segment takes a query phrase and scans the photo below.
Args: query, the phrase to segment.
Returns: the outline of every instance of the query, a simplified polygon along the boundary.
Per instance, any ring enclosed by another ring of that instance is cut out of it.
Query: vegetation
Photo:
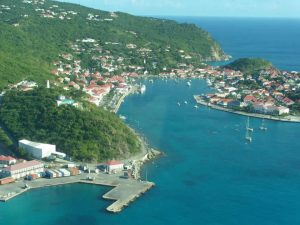
[[[270,62],[263,59],[257,58],[240,58],[242,59],[238,59],[231,63],[225,66],[225,68],[231,69],[233,70],[240,71],[246,74],[253,74],[258,71],[265,69],[268,69],[273,66],[272,65]]]
[[[135,134],[115,115],[88,103],[83,104],[84,109],[80,109],[67,105],[57,107],[56,100],[61,91],[56,89],[47,89],[40,88],[26,92],[15,91],[15,90],[7,92],[3,99],[0,111],[0,120],[13,135],[17,139],[25,139],[52,144],[56,144],[58,150],[64,152],[76,159],[88,161],[99,161],[107,159],[128,157],[130,155],[139,152],[140,148],[140,143]],[[22,154],[21,150],[17,153]]]
[[[5,145],[5,147],[11,147],[13,144],[11,140],[9,138],[5,132],[6,131],[3,131],[0,127],[0,143]]]
[[[99,40],[104,47],[114,55],[125,57],[129,58],[128,65],[138,63],[143,64],[143,57],[137,57],[135,52],[130,49],[126,48],[126,44],[133,43],[139,48],[150,48],[152,51],[149,57],[158,63],[156,70],[161,69],[165,66],[172,66],[183,60],[180,55],[179,50],[183,50],[194,57],[192,61],[221,59],[226,56],[219,46],[208,33],[194,25],[186,24],[179,24],[174,21],[132,16],[124,13],[116,13],[116,17],[112,17],[110,13],[73,4],[57,2],[46,0],[44,4],[34,3],[27,4],[21,0],[1,0],[2,6],[9,6],[9,10],[0,7],[0,90],[8,84],[17,82],[23,79],[38,81],[40,83],[47,79],[52,79],[50,73],[53,61],[58,59],[58,55],[62,53],[66,53],[70,52],[69,43],[74,42],[78,39],[91,38]],[[41,9],[51,11],[59,15],[63,12],[73,11],[77,13],[76,15],[68,14],[69,19],[59,19],[58,15],[54,18],[45,18],[42,16]],[[86,62],[87,66],[97,68],[86,54],[81,54],[82,61]],[[87,20],[89,14],[97,15],[98,21],[91,20]],[[152,67],[152,62],[147,62],[145,67],[150,70]],[[111,42],[120,43],[117,45],[106,45],[107,42]],[[53,7],[54,3],[57,7]]]

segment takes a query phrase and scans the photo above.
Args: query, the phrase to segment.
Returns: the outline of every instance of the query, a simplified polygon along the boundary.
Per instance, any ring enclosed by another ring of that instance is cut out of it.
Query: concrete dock
[[[115,201],[111,205],[106,208],[108,212],[116,213],[122,211],[123,208],[127,206],[137,198],[154,186],[154,183],[145,181],[139,181],[132,179],[126,179],[122,178],[118,175],[110,175],[100,173],[102,174],[82,174],[77,176],[57,178],[51,179],[39,179],[32,181],[26,181],[26,184],[30,187],[24,189],[25,184],[24,181],[20,181],[10,184],[0,186],[0,201],[7,201],[29,190],[39,188],[61,185],[76,183],[84,183],[88,184],[109,186],[113,188],[107,193],[102,198]],[[87,176],[95,178],[93,180],[88,180]]]

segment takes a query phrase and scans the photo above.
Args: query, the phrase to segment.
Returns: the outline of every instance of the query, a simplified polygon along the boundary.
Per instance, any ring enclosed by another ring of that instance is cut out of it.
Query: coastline
[[[249,113],[226,108],[216,105],[212,104],[208,104],[207,102],[200,99],[199,95],[194,95],[194,99],[195,99],[197,103],[220,111],[224,111],[230,113],[246,116],[257,118],[266,119],[281,122],[287,122],[296,123],[300,123],[300,117],[290,116],[284,118],[280,118],[269,115],[266,115],[254,113]]]

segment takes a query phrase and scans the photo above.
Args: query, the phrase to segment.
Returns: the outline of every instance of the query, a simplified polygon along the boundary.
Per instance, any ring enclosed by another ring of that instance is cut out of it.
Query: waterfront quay
[[[239,111],[233,109],[227,108],[214,104],[208,102],[204,100],[203,100],[202,96],[198,95],[194,95],[194,98],[198,104],[206,106],[211,108],[214,109],[231,113],[245,116],[258,118],[271,120],[285,122],[289,122],[300,123],[300,117],[298,116],[294,116],[290,115],[283,117],[276,117],[271,115],[267,115],[255,113],[251,113]]]
[[[107,212],[117,213],[119,212],[144,193],[154,186],[154,183],[146,181],[140,181],[132,179],[126,179],[119,175],[121,174],[106,174],[102,173],[98,174],[90,174],[84,173],[77,176],[66,177],[50,179],[39,179],[31,181],[18,181],[14,183],[9,184],[0,186],[0,201],[7,201],[27,191],[38,188],[61,185],[77,183],[83,183],[93,185],[101,185],[113,187],[110,191],[103,195],[104,199],[115,201],[111,205],[106,208]]]

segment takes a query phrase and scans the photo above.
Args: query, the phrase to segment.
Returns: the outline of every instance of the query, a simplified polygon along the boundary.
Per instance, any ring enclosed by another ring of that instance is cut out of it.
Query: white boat
[[[262,122],[260,128],[260,130],[265,131],[267,131],[267,127],[265,125],[265,120],[263,117]]]
[[[119,115],[120,119],[124,120],[128,119],[124,116],[120,115],[120,117]]]
[[[251,132],[253,132],[253,128],[250,128],[249,122],[249,118],[248,116],[246,127],[246,133],[245,137],[246,141],[251,142],[252,142]]]
[[[184,101],[184,104],[188,104],[188,102],[186,101]]]
[[[142,85],[140,89],[141,94],[145,93],[146,90],[146,86],[144,85]]]
[[[200,107],[197,105],[195,105],[194,108],[198,109]]]
[[[189,80],[187,83],[187,86],[191,86],[191,82]]]
[[[250,121],[249,116],[247,120],[246,128],[248,131],[253,132],[254,130],[254,129],[250,127]]]
[[[180,102],[177,102],[177,105],[180,106],[181,105]]]
[[[212,84],[210,80],[211,79],[207,79],[206,81],[208,86],[212,86]]]

